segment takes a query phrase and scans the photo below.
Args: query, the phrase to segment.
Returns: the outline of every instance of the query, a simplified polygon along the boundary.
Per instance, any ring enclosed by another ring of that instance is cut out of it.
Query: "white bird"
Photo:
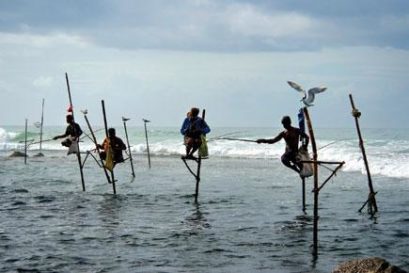
[[[300,100],[308,107],[313,106],[313,104],[312,104],[315,98],[315,94],[317,94],[325,91],[327,88],[323,86],[319,87],[315,87],[308,90],[308,92],[307,92],[299,85],[291,81],[288,81],[288,84],[293,88],[299,92],[303,94],[303,98]]]

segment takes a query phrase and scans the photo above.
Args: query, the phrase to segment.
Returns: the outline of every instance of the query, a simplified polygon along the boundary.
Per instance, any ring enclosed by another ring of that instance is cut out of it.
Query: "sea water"
[[[86,160],[83,168],[86,192],[83,192],[77,158],[73,155],[68,155],[59,140],[42,142],[43,157],[35,157],[39,152],[39,144],[28,145],[27,165],[22,157],[8,157],[15,150],[24,151],[24,128],[2,126],[0,130],[0,222],[0,272],[280,272],[329,272],[339,263],[350,259],[379,256],[405,269],[409,270],[409,138],[407,129],[362,129],[379,211],[373,219],[365,210],[359,214],[359,209],[366,200],[369,192],[367,178],[355,129],[315,129],[320,161],[345,161],[344,167],[324,187],[319,194],[318,259],[312,257],[313,203],[312,178],[306,179],[306,212],[302,212],[301,183],[298,175],[281,164],[280,157],[284,149],[283,141],[272,145],[222,139],[223,137],[249,139],[273,137],[280,132],[280,128],[216,128],[208,135],[209,159],[203,160],[198,203],[194,203],[195,179],[188,171],[180,158],[184,151],[183,140],[177,128],[148,128],[152,168],[148,167],[146,142],[143,128],[128,128],[129,138],[135,171],[133,179],[129,159],[115,168],[117,194],[113,195],[112,184],[107,183],[104,173],[87,151],[93,154],[94,144],[85,135],[80,143],[82,160]],[[64,132],[64,127],[45,127],[43,139],[47,140]],[[28,137],[31,143],[39,140],[38,129],[29,127]],[[331,170],[319,167],[320,184],[331,174]],[[118,126],[117,135],[125,140],[124,131]],[[97,139],[102,143],[104,130],[97,132]],[[194,171],[197,165],[190,163]]]

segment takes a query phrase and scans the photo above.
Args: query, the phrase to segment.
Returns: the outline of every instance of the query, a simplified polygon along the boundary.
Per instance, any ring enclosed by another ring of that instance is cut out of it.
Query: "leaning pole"
[[[106,138],[109,139],[108,131],[108,127],[106,115],[105,105],[104,100],[101,100],[102,109],[103,115],[104,123]],[[109,170],[111,175],[111,180],[113,189],[113,193],[116,194],[116,188],[114,174],[113,168],[112,170]],[[108,151],[106,151],[107,153],[107,158],[108,156]],[[109,142],[110,150],[111,148],[110,144],[111,145]],[[106,167],[104,166],[103,166],[104,168]]]
[[[79,143],[77,140],[77,153],[76,153],[80,170],[81,180],[82,186],[82,190],[85,191],[85,184],[83,170],[83,166],[80,153]],[[75,122],[73,105],[69,81],[67,72],[65,73],[67,88],[69,99],[70,107],[69,105],[72,115],[74,123]],[[74,125],[74,131],[76,135],[75,129],[76,130]]]
[[[352,109],[352,114],[355,120],[355,123],[359,140],[359,146],[360,146],[363,157],[364,163],[366,169],[368,181],[369,192],[369,196],[367,200],[364,205],[363,205],[359,211],[360,213],[367,203],[369,204],[368,207],[371,214],[378,212],[377,203],[376,204],[375,194],[376,194],[373,187],[369,165],[367,158],[363,140],[358,119],[361,115],[361,114],[355,106],[352,94],[349,94],[349,97]]]

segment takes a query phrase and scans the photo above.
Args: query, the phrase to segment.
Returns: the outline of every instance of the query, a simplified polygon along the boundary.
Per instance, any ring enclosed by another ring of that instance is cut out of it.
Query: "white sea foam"
[[[405,131],[390,134],[385,130],[370,131],[369,137],[364,141],[371,174],[392,177],[409,177],[409,138]],[[319,160],[330,161],[346,161],[342,171],[366,173],[361,151],[354,131],[349,129],[345,130],[335,129],[320,130],[317,135],[327,137],[322,139],[317,137],[318,154]],[[250,142],[235,141],[219,139],[210,136],[208,145],[210,157],[261,159],[280,159],[285,147],[285,143],[281,141],[273,145],[261,144]],[[175,128],[163,128],[150,131],[150,153],[154,156],[168,156],[181,155],[185,153],[182,137]],[[24,144],[20,143],[22,130],[0,128],[0,150],[7,151],[24,148]],[[147,154],[144,132],[139,128],[130,128],[129,133],[132,153],[136,156]],[[271,130],[265,129],[244,128],[241,133],[237,133],[237,137],[242,138],[256,139],[260,137],[267,137]],[[42,146],[43,150],[60,151],[67,150],[60,144],[61,140],[44,142]],[[93,150],[96,146],[87,138],[83,138],[80,146],[82,151]],[[45,139],[49,139],[65,130],[61,127],[47,132]],[[29,145],[29,150],[39,150],[39,144]],[[102,141],[105,133],[99,132],[96,138]],[[117,135],[121,136],[120,130]]]

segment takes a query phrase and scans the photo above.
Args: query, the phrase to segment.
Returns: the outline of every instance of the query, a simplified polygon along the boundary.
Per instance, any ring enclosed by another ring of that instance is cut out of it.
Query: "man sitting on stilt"
[[[184,159],[197,159],[193,155],[198,149],[202,143],[201,136],[206,134],[210,132],[210,128],[204,120],[198,116],[200,111],[199,109],[194,107],[190,111],[188,115],[185,119],[180,130],[181,134],[185,136],[184,140],[186,148],[186,155],[181,157]]]
[[[108,152],[111,147],[113,164],[115,165],[115,164],[123,162],[124,160],[122,152],[122,151],[127,149],[122,139],[116,136],[116,132],[114,128],[109,128],[108,131],[108,138],[105,138],[105,139],[102,145],[98,143],[98,147],[103,150],[101,153],[101,158],[104,160],[108,161]]]
[[[284,138],[286,145],[285,153],[282,155],[281,160],[284,165],[290,168],[298,173],[300,173],[302,169],[302,163],[297,160],[298,150],[299,152],[298,142],[303,140],[302,148],[306,150],[308,145],[309,139],[308,135],[303,132],[299,128],[291,127],[291,120],[289,116],[284,116],[282,119],[282,124],[285,130],[278,134],[275,138],[271,139],[258,139],[257,143],[261,143],[274,144]]]

